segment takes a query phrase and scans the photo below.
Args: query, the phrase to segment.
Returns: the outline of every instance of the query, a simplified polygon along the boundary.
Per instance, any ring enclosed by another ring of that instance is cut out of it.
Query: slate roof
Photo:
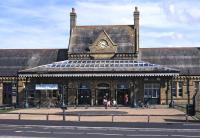
[[[188,47],[184,48],[140,48],[140,53],[139,55],[141,60],[150,62],[155,64],[164,65],[164,66],[173,68],[181,70],[180,71],[180,75],[188,75],[188,69],[189,71],[189,75],[200,75],[200,48],[190,47],[191,48]]]
[[[130,60],[64,60],[66,61],[62,61],[49,64],[33,68],[20,71],[20,75],[23,74],[50,74],[54,73],[63,74],[77,75],[78,74],[88,74],[96,75],[96,73],[103,73],[102,76],[104,76],[104,73],[109,73],[113,75],[117,73],[124,74],[129,73],[134,73],[138,75],[139,76],[149,76],[148,72],[149,73],[155,73],[155,76],[166,76],[177,75],[180,71],[169,68],[163,67],[159,65],[153,64],[147,62]]]
[[[126,52],[131,53],[135,52],[134,51],[134,40],[135,35],[134,30],[134,25],[101,25],[99,26],[75,26],[77,27],[73,28],[72,33],[70,38],[69,49],[69,53],[83,53],[88,52],[89,48],[93,43],[102,31],[105,31],[115,44],[117,44],[118,47],[117,52],[120,53]]]
[[[0,49],[0,76],[17,76],[17,72],[20,70],[24,70],[25,69],[30,68],[41,65],[51,63],[57,61],[66,60],[67,58],[67,50],[65,49]]]

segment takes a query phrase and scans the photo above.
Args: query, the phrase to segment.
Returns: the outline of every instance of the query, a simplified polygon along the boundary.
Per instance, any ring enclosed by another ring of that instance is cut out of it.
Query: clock
[[[108,44],[106,40],[101,40],[98,42],[98,46],[103,49],[109,46],[108,45]]]

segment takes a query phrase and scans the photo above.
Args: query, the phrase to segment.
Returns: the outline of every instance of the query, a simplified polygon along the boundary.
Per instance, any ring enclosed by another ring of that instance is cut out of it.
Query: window
[[[178,82],[178,96],[181,96],[182,98],[183,94],[183,82]]]
[[[199,82],[194,82],[194,92],[198,92],[199,90]]]
[[[173,81],[172,84],[172,95],[175,97],[177,97],[177,91],[176,87],[177,83]]]
[[[144,98],[159,98],[160,96],[160,84],[158,83],[145,83],[144,86]]]

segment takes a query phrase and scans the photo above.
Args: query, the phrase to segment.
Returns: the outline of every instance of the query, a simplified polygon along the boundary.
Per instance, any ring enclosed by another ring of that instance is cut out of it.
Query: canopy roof
[[[49,64],[36,67],[20,71],[19,74],[20,77],[42,77],[40,76],[49,77],[80,77],[89,76],[87,77],[94,76],[92,77],[99,76],[171,76],[178,75],[179,71],[175,69],[169,68],[164,67],[159,65],[153,64],[147,62],[131,60],[66,60],[64,61],[56,62]]]

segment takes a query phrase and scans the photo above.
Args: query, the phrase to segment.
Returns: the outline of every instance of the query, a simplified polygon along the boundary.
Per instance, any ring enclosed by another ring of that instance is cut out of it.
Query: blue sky
[[[76,10],[78,18],[78,25],[95,25],[102,24],[106,25],[117,24],[133,24],[133,14],[134,6],[138,6],[141,15],[140,18],[140,47],[200,47],[200,38],[199,40],[200,32],[200,0],[114,0],[110,1],[106,0],[0,0],[0,48],[65,48],[68,46],[69,28],[69,13],[73,6]]]

